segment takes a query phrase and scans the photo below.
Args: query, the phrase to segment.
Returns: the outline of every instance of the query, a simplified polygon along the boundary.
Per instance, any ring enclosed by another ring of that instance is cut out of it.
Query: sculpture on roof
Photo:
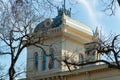
[[[71,7],[68,11],[68,9],[66,9],[66,0],[64,0],[64,5],[63,3],[62,8],[57,7],[59,8],[57,8],[58,12],[58,16],[62,16],[64,14],[70,17],[71,17]]]
[[[99,31],[97,26],[96,29],[93,35],[93,36],[98,38],[99,36]]]
[[[71,17],[71,8],[68,10],[67,11],[65,4],[66,6],[66,4],[65,0],[64,1],[64,5],[63,3],[62,8],[57,7],[59,8],[57,8],[58,12],[58,15],[54,18],[53,19],[53,25],[54,23],[53,28],[57,27],[62,24],[62,20],[63,14],[67,15],[67,16]]]
[[[63,3],[62,8],[57,7],[59,8],[57,8],[58,14],[56,17],[51,20],[52,19],[47,19],[44,21],[38,24],[34,30],[34,32],[43,31],[48,30],[50,28],[54,28],[58,27],[62,24],[62,20],[63,14],[67,15],[67,16],[71,17],[71,8],[69,9],[70,10],[66,9],[66,5],[65,7],[66,3],[65,1],[67,0],[64,0],[64,5]],[[48,25],[48,26],[47,27],[47,25]]]

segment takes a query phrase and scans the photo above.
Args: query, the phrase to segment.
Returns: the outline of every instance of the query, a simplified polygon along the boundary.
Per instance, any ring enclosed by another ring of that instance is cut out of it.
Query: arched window
[[[81,54],[79,54],[79,63],[83,63],[83,55]]]
[[[55,53],[54,49],[50,49],[50,55],[49,66],[48,64],[49,69],[53,69],[55,66]]]
[[[39,57],[37,52],[34,53],[35,63],[35,68],[38,69],[38,65]]]
[[[46,55],[45,50],[42,55],[42,70],[46,70],[46,63],[47,65],[46,60]]]

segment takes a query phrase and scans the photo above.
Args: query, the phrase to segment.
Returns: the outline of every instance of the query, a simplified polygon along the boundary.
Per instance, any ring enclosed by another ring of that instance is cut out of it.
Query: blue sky
[[[76,7],[76,10],[78,10],[78,13],[74,16],[73,17],[81,22],[83,22],[83,23],[88,25],[89,26],[93,29],[95,29],[96,26],[98,26],[100,30],[104,31],[103,32],[108,34],[112,32],[114,35],[115,33],[118,34],[120,33],[119,28],[120,30],[119,24],[120,26],[120,8],[116,2],[116,10],[115,15],[111,16],[109,16],[102,11],[104,8],[103,9],[103,4],[99,2],[101,1],[99,0],[76,0],[79,2],[78,6],[80,7]],[[74,9],[73,7],[72,9]]]

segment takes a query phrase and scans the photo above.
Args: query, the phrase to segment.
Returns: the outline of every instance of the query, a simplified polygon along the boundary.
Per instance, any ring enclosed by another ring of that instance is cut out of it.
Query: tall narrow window
[[[43,62],[42,66],[42,70],[46,70],[46,54],[47,53],[43,52],[42,61],[43,59],[42,64]]]
[[[35,68],[38,69],[38,60],[39,62],[38,53],[36,52],[34,53],[35,63]]]
[[[83,58],[82,54],[79,54],[79,63],[83,63]]]
[[[53,69],[55,66],[55,52],[52,48],[50,51],[50,55],[49,66],[48,64],[49,69]]]

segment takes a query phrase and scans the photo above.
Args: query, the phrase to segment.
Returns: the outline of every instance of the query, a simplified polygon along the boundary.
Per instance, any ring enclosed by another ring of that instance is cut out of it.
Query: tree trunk
[[[9,69],[9,80],[14,80],[15,69],[14,68],[12,64]]]

